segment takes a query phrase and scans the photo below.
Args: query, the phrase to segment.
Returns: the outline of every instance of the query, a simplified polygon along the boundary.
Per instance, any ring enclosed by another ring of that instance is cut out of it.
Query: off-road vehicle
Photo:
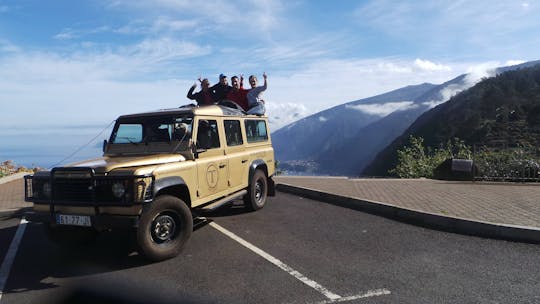
[[[266,116],[246,115],[243,111],[226,106],[214,105],[210,106],[188,106],[172,109],[121,116],[117,119],[109,140],[103,143],[103,157],[38,172],[25,177],[25,200],[33,203],[33,211],[27,215],[28,220],[42,223],[51,239],[61,243],[69,243],[83,240],[90,235],[107,230],[124,228],[133,229],[140,253],[151,260],[157,261],[176,256],[190,237],[193,227],[193,216],[201,210],[211,210],[237,199],[243,199],[246,208],[254,211],[264,207],[267,197],[275,194],[272,177],[275,171],[274,155]]]

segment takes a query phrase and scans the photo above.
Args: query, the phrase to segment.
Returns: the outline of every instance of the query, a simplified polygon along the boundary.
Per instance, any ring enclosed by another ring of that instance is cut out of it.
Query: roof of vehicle
[[[138,113],[125,115],[120,116],[119,118],[129,118],[150,116],[171,115],[190,113],[194,115],[221,116],[256,116],[246,114],[243,110],[237,109],[222,105],[212,105],[204,106],[190,105],[186,105],[178,108],[164,109],[147,112]]]

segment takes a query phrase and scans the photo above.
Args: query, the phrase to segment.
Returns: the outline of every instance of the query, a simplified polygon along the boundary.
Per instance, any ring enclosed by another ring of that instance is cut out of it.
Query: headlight
[[[124,196],[125,192],[125,188],[123,184],[124,183],[117,182],[112,185],[112,191],[113,195],[117,198],[120,198]]]
[[[42,191],[44,195],[46,198],[50,198],[51,196],[51,184],[48,182],[44,182],[42,186]]]

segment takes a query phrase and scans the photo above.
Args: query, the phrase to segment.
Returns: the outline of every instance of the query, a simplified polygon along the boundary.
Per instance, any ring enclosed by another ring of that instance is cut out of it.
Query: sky
[[[0,113],[0,135],[35,134],[68,128],[100,130],[121,114],[176,107],[187,103],[186,92],[199,76],[216,83],[221,72],[227,75],[268,75],[268,90],[264,93],[272,131],[305,116],[337,105],[387,92],[404,86],[428,82],[438,84],[464,73],[474,73],[481,77],[490,68],[540,59],[540,1],[459,1],[408,1],[386,0],[367,1],[249,0],[226,1],[156,0],[77,0],[0,0]]]

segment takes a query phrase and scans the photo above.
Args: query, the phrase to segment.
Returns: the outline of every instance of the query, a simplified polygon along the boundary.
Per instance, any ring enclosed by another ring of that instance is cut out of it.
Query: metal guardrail
[[[487,145],[474,145],[473,160],[475,165],[474,176],[474,180],[493,181],[531,182],[540,182],[540,147],[524,147],[510,146],[507,144]],[[493,156],[490,158],[490,153]]]

